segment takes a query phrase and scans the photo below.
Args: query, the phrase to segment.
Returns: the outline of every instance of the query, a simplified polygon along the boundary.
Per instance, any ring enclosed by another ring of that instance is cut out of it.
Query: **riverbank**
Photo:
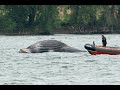
[[[93,30],[91,29],[87,30],[89,29],[83,30],[76,30],[78,29],[75,30],[67,28],[58,28],[60,29],[56,29],[49,32],[44,32],[41,30],[36,31],[38,32],[24,32],[12,33],[0,32],[0,35],[9,35],[14,36],[18,35],[16,36],[25,35],[48,35],[61,34],[120,34],[119,30],[115,31],[117,30],[113,31],[115,30],[110,31],[112,30]]]
[[[13,36],[22,36],[25,35],[25,36],[29,35],[27,36],[32,35],[49,35],[62,34],[73,34],[80,35],[78,34],[84,35],[97,34],[120,34],[120,33],[106,33],[102,32],[104,33],[60,33],[48,34],[42,34],[44,33],[39,34],[29,33],[25,34],[27,33],[18,34],[20,33],[0,33],[0,35]]]

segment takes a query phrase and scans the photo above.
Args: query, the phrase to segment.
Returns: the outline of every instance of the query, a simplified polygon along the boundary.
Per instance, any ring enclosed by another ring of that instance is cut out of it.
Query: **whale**
[[[40,41],[27,47],[28,48],[24,48],[20,49],[20,51],[18,52],[23,53],[36,53],[51,52],[51,51],[54,52],[71,52],[69,53],[78,52],[85,52],[83,51],[73,47],[71,47],[60,41],[54,40],[42,40],[44,41]]]

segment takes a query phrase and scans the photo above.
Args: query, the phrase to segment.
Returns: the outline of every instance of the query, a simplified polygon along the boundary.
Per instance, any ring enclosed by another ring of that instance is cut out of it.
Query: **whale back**
[[[47,47],[50,48],[48,47],[53,48],[62,48],[63,46],[67,46],[67,45],[59,41],[55,40],[43,40],[45,41],[41,41],[41,45],[45,47]]]
[[[45,52],[46,51],[47,52],[49,50],[59,51],[62,47],[67,46],[67,45],[59,41],[55,40],[43,40],[45,41],[40,41],[26,48],[31,50],[31,52]]]

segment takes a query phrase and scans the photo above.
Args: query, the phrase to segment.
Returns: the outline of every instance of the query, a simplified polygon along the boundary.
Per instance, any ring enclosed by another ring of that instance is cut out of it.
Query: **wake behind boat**
[[[97,46],[93,44],[94,45],[89,44],[85,44],[84,46],[86,50],[87,49],[88,52],[92,55],[103,54],[116,55],[120,54],[120,47],[111,47],[107,46],[105,47],[101,46]]]

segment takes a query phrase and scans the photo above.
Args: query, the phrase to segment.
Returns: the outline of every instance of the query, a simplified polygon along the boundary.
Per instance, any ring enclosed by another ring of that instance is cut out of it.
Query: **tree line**
[[[0,5],[0,33],[2,34],[6,33],[29,34],[53,34],[59,30],[62,30],[61,33],[65,31],[66,30],[70,31],[70,33],[74,33],[78,34],[85,33],[83,34],[98,33],[120,33],[120,5]]]

